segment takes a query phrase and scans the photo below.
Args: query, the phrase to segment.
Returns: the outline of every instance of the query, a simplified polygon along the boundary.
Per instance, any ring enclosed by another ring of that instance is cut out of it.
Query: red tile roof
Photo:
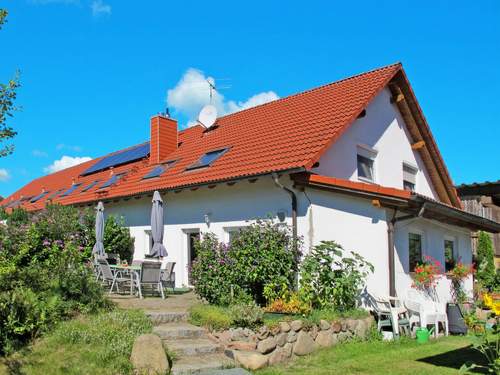
[[[141,178],[153,168],[146,159],[115,168],[113,173],[127,172],[126,176],[111,188],[99,190],[95,187],[82,194],[81,188],[99,178],[102,184],[111,175],[109,170],[82,177],[81,173],[100,159],[90,161],[34,180],[0,203],[5,205],[22,197],[37,195],[44,189],[52,192],[62,188],[69,188],[73,182],[83,185],[66,197],[55,197],[54,202],[73,204],[134,195],[159,189],[174,189],[285,170],[310,169],[323,153],[348,127],[368,104],[402,68],[401,64],[394,64],[255,107],[219,118],[214,129],[207,132],[199,125],[179,132],[179,147],[164,160],[178,159],[177,163],[160,177],[146,180]],[[229,151],[207,168],[185,172],[186,167],[198,160],[205,152],[229,146]],[[34,203],[25,202],[24,207],[31,210],[43,208],[49,195]]]

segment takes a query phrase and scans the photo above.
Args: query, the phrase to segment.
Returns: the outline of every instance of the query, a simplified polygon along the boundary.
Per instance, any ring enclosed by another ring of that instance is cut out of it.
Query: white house
[[[220,118],[207,130],[201,124],[178,132],[176,120],[162,115],[152,117],[150,141],[35,180],[1,202],[8,209],[19,206],[32,210],[40,209],[49,201],[84,207],[104,201],[107,214],[122,215],[135,238],[135,259],[142,259],[149,252],[151,199],[153,191],[159,190],[165,202],[164,244],[168,252],[167,261],[176,261],[176,286],[189,285],[188,267],[194,258],[193,241],[201,232],[214,232],[221,240],[230,241],[232,231],[247,225],[256,218],[271,215],[293,227],[297,235],[303,237],[306,251],[323,240],[334,240],[349,250],[357,251],[374,265],[375,273],[369,276],[368,288],[373,294],[403,296],[412,283],[413,266],[427,254],[446,264],[445,254],[469,264],[472,260],[470,233],[478,229],[494,232],[500,232],[500,224],[463,211],[446,167],[401,65],[394,64]],[[444,276],[438,286],[442,300],[450,300],[449,281]],[[470,289],[472,284],[470,279],[465,286]]]

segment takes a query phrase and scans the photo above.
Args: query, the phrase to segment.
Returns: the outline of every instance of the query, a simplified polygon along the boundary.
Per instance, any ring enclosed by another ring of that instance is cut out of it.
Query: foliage
[[[460,370],[464,373],[476,368],[485,369],[488,373],[495,374],[500,374],[500,301],[494,301],[492,297],[488,294],[484,294],[483,301],[486,306],[491,309],[490,317],[495,320],[490,332],[486,328],[486,324],[484,329],[475,335],[473,343],[473,347],[483,355],[487,363],[483,365],[475,363],[468,363],[463,365]]]
[[[116,309],[112,311],[78,316],[74,319],[58,324],[56,328],[42,339],[37,341],[29,350],[24,350],[4,359],[11,368],[17,366],[19,373],[36,375],[93,374],[113,375],[118,374],[133,374],[129,359],[134,340],[139,335],[151,332],[152,328],[150,320],[140,311]]]
[[[253,327],[262,322],[263,314],[263,310],[253,302],[245,304],[236,304],[230,307],[229,312],[233,324],[240,327]]]
[[[191,269],[191,279],[197,294],[211,303],[219,305],[228,305],[236,301],[246,300],[248,295],[256,302],[260,304],[264,302],[263,294],[265,286],[269,284],[285,285],[290,288],[294,286],[300,252],[294,250],[291,231],[289,227],[274,223],[272,220],[258,220],[257,222],[241,230],[236,238],[229,244],[219,243],[215,235],[206,233],[196,245],[197,257]]]
[[[470,275],[474,273],[474,269],[473,265],[466,265],[459,261],[455,265],[447,274],[451,281],[451,292],[453,299],[455,303],[461,304],[465,302],[467,297],[463,287],[463,281]]]
[[[437,277],[443,273],[442,266],[440,262],[434,258],[430,256],[426,255],[423,262],[418,264],[415,268],[412,287],[418,289],[429,289],[435,287],[437,283]]]
[[[227,329],[231,326],[233,322],[229,314],[228,308],[224,307],[217,306],[204,304],[199,304],[191,307],[190,310],[189,321],[194,325],[206,327],[210,329],[218,330]]]
[[[477,259],[476,257],[477,267],[476,278],[483,287],[490,291],[493,289],[495,281],[495,274],[494,255],[493,246],[491,238],[488,233],[481,231],[479,234],[477,248]]]
[[[119,254],[121,260],[126,260],[131,263],[133,256],[134,242],[134,238],[130,236],[130,232],[129,228],[125,227],[123,218],[117,218],[112,215],[110,215],[106,218],[103,242],[106,253]]]
[[[15,76],[5,84],[0,83],[0,144],[14,137],[17,133],[13,128],[6,123],[8,117],[12,117],[15,110],[18,109],[13,105],[17,95],[17,90],[20,86],[19,79],[19,72],[16,72]],[[12,153],[14,149],[14,147],[11,143],[0,147],[0,157],[6,156]],[[0,30],[6,21],[8,13],[5,9],[0,9]]]
[[[368,262],[360,255],[351,251],[351,257],[344,256],[344,249],[338,244],[332,241],[322,241],[320,245],[314,247],[304,260],[301,269],[301,287],[300,291],[302,299],[314,308],[327,309],[331,308],[343,311],[351,309],[356,307],[358,297],[364,285],[366,278],[370,272],[373,273],[373,265]]]
[[[306,303],[298,292],[291,292],[287,287],[281,288],[279,293],[278,293],[267,285],[264,291],[267,300],[271,302],[266,306],[265,311],[268,312],[280,313],[295,314],[306,315],[311,312],[311,308],[310,304]]]
[[[87,211],[79,211],[74,208],[55,205],[51,205],[44,210],[28,216],[27,222],[24,215],[10,215],[6,225],[0,225],[0,284],[3,288],[0,292],[0,353],[10,352],[46,332],[58,322],[80,312],[94,312],[100,309],[109,307],[109,303],[105,298],[101,287],[95,280],[92,270],[85,265],[92,248],[93,240],[91,213]]]

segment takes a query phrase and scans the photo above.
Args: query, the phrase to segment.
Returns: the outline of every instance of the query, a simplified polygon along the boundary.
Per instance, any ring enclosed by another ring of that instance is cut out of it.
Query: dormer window
[[[418,169],[406,163],[403,163],[403,189],[409,191],[413,192],[415,191],[416,183],[416,178],[418,170]]]
[[[376,151],[366,146],[358,146],[357,151],[357,169],[358,179],[365,182],[375,182],[375,160],[377,153]]]
[[[196,162],[187,167],[186,170],[190,170],[202,168],[207,167],[211,165],[225,153],[230,149],[228,148],[222,148],[224,149],[220,149],[212,151],[206,153]]]

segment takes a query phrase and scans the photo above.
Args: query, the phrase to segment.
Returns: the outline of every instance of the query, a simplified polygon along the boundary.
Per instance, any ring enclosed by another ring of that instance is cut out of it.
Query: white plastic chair
[[[379,332],[383,326],[387,325],[387,321],[389,320],[392,327],[394,337],[398,337],[401,331],[405,331],[405,335],[410,333],[405,329],[409,329],[409,319],[408,312],[400,300],[396,297],[385,296],[383,297],[377,296],[379,297],[373,297],[372,306],[377,317],[377,327]]]
[[[434,326],[434,336],[437,337],[439,329],[439,323],[442,323],[446,337],[449,333],[448,328],[448,320],[446,312],[446,305],[437,301],[437,297],[434,292],[434,298],[423,292],[413,289],[409,289],[407,292],[407,298],[405,301],[405,305],[410,313],[410,327],[416,324],[423,328],[427,328],[427,326],[432,325]]]

